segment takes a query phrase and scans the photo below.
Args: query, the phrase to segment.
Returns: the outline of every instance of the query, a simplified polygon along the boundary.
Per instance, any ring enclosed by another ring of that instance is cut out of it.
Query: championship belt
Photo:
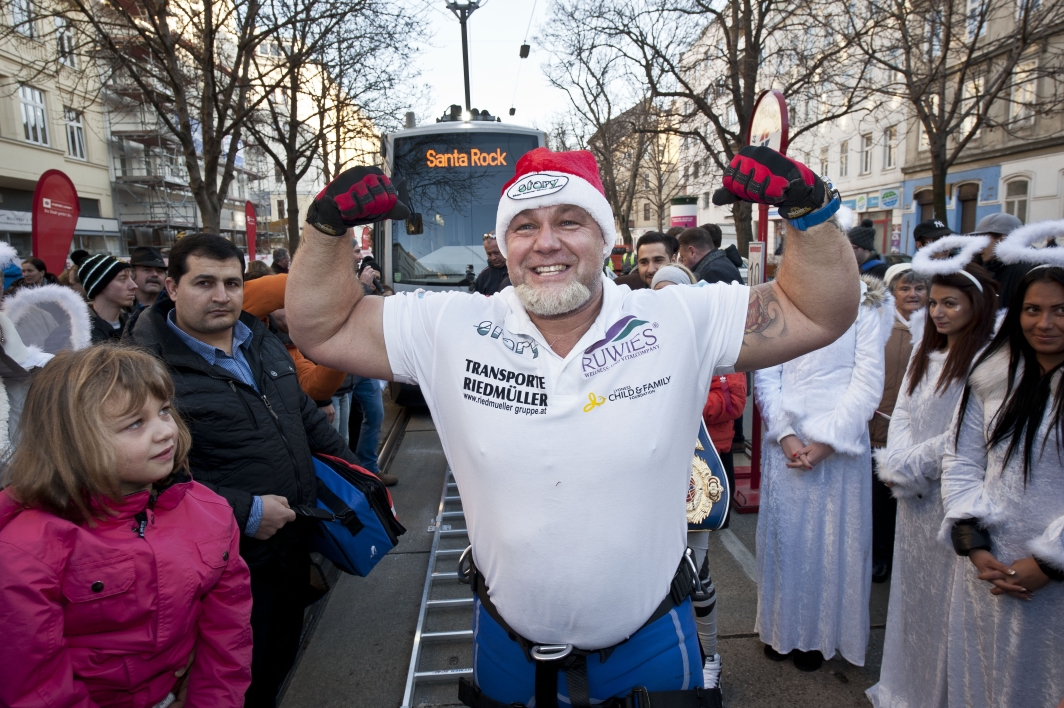
[[[722,462],[702,421],[691,465],[691,474],[686,502],[688,530],[719,530],[726,519],[730,504],[731,491]]]

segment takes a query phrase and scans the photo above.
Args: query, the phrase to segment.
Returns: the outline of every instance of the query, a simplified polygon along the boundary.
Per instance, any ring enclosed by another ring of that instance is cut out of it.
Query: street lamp
[[[448,2],[446,6],[459,19],[461,27],[464,71],[465,106],[467,117],[471,108],[467,28],[467,20],[474,11],[480,7],[481,0],[466,0],[466,2]]]

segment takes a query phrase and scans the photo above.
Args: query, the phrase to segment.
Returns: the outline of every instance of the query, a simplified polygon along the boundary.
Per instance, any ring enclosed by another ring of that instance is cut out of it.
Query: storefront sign
[[[60,273],[64,270],[72,239],[80,214],[80,209],[76,189],[69,177],[59,170],[47,170],[37,182],[32,204],[32,254],[44,261],[50,273]]]
[[[880,199],[879,195],[868,195],[867,200],[867,208],[871,210],[872,209],[878,209],[880,205]]]
[[[863,212],[867,210],[867,200],[865,195],[861,195],[856,197],[855,204],[855,210],[858,212]]]
[[[255,260],[257,229],[257,222],[254,205],[250,201],[246,201],[245,208],[245,222],[247,245],[248,257],[249,261]]]
[[[897,190],[893,189],[882,190],[880,197],[880,203],[882,208],[887,209],[892,209],[897,207],[899,202],[899,194]]]

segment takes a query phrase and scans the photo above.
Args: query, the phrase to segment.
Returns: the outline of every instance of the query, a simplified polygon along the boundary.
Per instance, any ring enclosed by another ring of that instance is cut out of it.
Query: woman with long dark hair
[[[1064,391],[1061,384],[1064,354],[1064,254],[1055,249],[1027,250],[1026,260],[1041,258],[1043,264],[1032,269],[1020,282],[999,332],[977,361],[963,393],[956,420],[956,447],[948,446],[943,462],[942,491],[946,516],[939,537],[952,540],[956,552],[968,560],[956,565],[949,620],[948,677],[949,705],[970,708],[989,708],[993,706],[1053,706],[1064,696],[1064,468]],[[1036,231],[1026,226],[1007,238],[1027,245]]]
[[[968,372],[979,351],[991,340],[997,305],[996,285],[990,273],[976,264],[963,266],[966,260],[934,261],[924,255],[914,261],[914,271],[921,272],[925,264],[934,270],[922,339],[911,358],[889,426],[886,447],[876,451],[878,477],[891,488],[898,504],[892,581],[880,681],[866,692],[875,707],[944,708],[947,704],[946,658],[950,594],[957,557],[936,539],[943,516],[940,482],[942,455],[952,437],[949,424],[964,388]],[[926,248],[935,252],[950,248],[949,237]]]

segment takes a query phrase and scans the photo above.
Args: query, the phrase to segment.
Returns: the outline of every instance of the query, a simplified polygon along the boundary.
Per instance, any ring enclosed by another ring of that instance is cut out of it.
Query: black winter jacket
[[[730,283],[737,282],[742,283],[741,275],[736,267],[727,256],[724,250],[715,249],[704,256],[695,266],[692,271],[700,281],[704,280],[709,283]]]
[[[192,444],[189,460],[194,479],[223,496],[233,508],[239,528],[245,529],[255,495],[275,494],[286,497],[290,505],[315,504],[317,488],[311,453],[325,453],[358,464],[357,459],[317,406],[300,388],[293,362],[284,345],[257,318],[245,312],[239,319],[254,332],[246,357],[258,383],[259,392],[191,350],[167,325],[166,318],[175,305],[168,298],[145,310],[125,339],[150,351],[168,365],[175,384],[175,405],[192,433]],[[266,542],[242,535],[241,554],[251,567],[302,548],[301,520],[288,524]]]

